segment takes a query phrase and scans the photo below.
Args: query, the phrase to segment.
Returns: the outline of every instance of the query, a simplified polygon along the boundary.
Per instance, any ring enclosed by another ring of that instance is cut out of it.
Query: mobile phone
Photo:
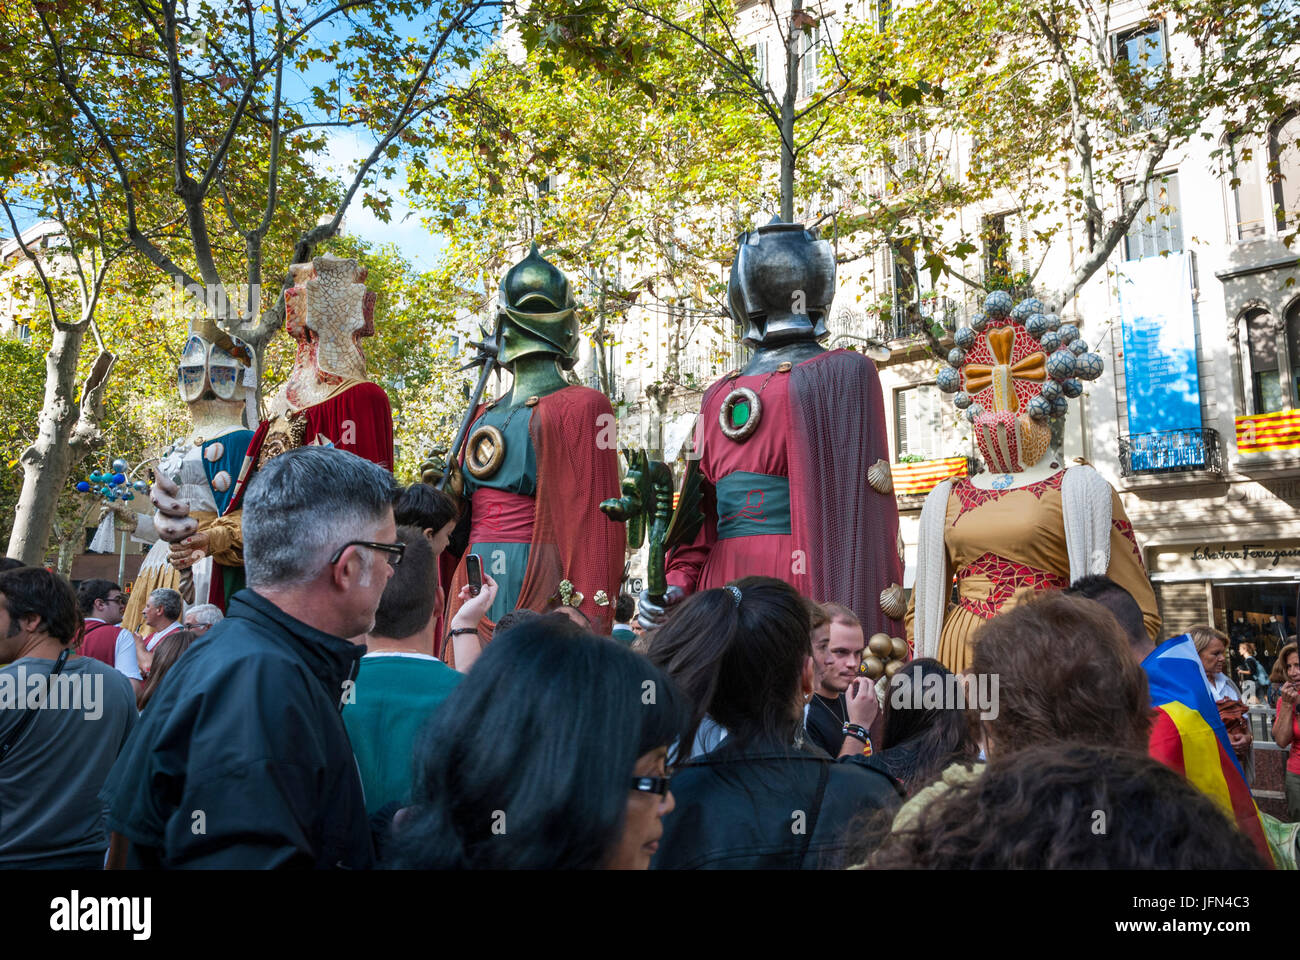
[[[483,584],[482,563],[479,555],[471,553],[466,556],[466,569],[471,595],[477,596],[481,591]]]

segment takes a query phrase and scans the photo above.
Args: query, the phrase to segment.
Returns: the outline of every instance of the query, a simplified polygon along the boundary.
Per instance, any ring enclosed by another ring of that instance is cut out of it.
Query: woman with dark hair
[[[900,782],[909,796],[953,763],[972,763],[978,758],[979,748],[972,735],[967,712],[949,695],[961,681],[934,658],[923,658],[910,662],[889,680],[889,694],[883,698],[881,751],[875,755],[875,761]]]
[[[161,640],[153,652],[153,661],[151,669],[138,697],[137,708],[141,713],[159,686],[164,676],[198,637],[194,631],[182,629],[171,633]]]
[[[1259,869],[1265,867],[1250,842],[1210,799],[1162,764],[1130,749],[1095,744],[1047,743],[993,757],[982,776],[952,789],[925,809],[912,827],[893,833],[869,859],[870,869]]]
[[[1300,821],[1300,719],[1297,715],[1297,703],[1300,699],[1300,655],[1296,643],[1292,642],[1283,647],[1276,660],[1271,678],[1278,687],[1277,712],[1271,732],[1276,745],[1289,751],[1284,774],[1284,786],[1289,818],[1293,821]]]
[[[657,848],[662,818],[674,808],[666,771],[667,747],[680,736],[683,706],[672,682],[644,658],[609,640],[578,629],[567,617],[552,614],[527,619],[498,634],[425,728],[415,752],[414,804],[399,814],[386,860],[396,867],[424,869],[645,869]]]
[[[862,811],[897,805],[899,795],[887,776],[879,771],[835,761],[802,742],[804,704],[813,691],[814,673],[810,642],[811,615],[805,602],[789,583],[766,577],[747,577],[725,587],[699,592],[684,601],[651,640],[650,655],[682,688],[692,708],[681,742],[690,744],[706,715],[728,732],[717,748],[678,767],[674,776],[677,812],[666,819],[663,839],[653,865],[656,869],[743,868],[823,868],[839,866],[844,856],[848,823]]]

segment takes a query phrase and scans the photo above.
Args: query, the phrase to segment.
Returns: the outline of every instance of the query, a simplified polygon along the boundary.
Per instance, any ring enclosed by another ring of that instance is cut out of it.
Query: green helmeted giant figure
[[[477,554],[500,590],[480,630],[486,639],[499,617],[516,608],[543,612],[565,603],[581,609],[598,633],[609,634],[625,556],[624,525],[610,522],[599,510],[601,500],[619,495],[615,418],[608,398],[597,390],[569,384],[563,373],[575,365],[580,334],[568,278],[533,247],[527,257],[508,271],[500,285],[495,333],[479,345],[475,364],[483,367],[476,395],[455,444],[445,487],[465,499],[469,533],[466,554]],[[484,404],[478,401],[489,373],[499,366],[511,371],[512,385],[504,395]],[[458,593],[467,580],[465,556],[461,557],[447,588],[449,622],[459,608]]]

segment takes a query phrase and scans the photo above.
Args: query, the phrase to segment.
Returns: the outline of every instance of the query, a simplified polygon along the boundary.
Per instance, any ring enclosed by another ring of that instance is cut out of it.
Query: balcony
[[[1119,437],[1119,455],[1121,476],[1128,480],[1141,480],[1147,478],[1162,478],[1177,474],[1189,474],[1188,479],[1203,479],[1208,475],[1221,478],[1223,471],[1222,449],[1217,431],[1207,428],[1194,428]]]

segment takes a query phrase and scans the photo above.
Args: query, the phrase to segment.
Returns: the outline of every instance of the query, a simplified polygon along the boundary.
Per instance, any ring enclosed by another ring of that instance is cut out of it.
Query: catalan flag
[[[1216,803],[1252,841],[1268,864],[1273,861],[1256,806],[1230,743],[1198,654],[1189,635],[1185,634],[1165,641],[1141,663],[1149,678],[1150,701],[1156,712],[1149,743],[1149,755],[1179,773]]]
[[[1236,439],[1239,453],[1265,452],[1300,447],[1300,410],[1286,410],[1281,412],[1236,417]]]
[[[893,465],[891,469],[895,495],[917,495],[927,493],[940,482],[951,477],[967,475],[967,461],[965,457],[953,457],[943,459]]]

